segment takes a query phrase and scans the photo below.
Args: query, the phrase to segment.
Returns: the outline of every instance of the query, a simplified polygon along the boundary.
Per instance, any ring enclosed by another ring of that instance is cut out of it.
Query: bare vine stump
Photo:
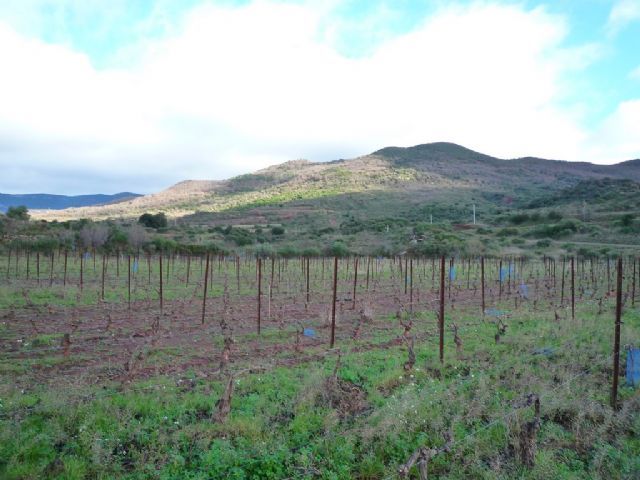
[[[233,393],[234,385],[234,380],[232,376],[229,376],[228,382],[222,395],[220,399],[216,402],[217,412],[215,413],[213,418],[215,422],[224,423],[231,410],[231,401]]]
[[[406,371],[410,371],[415,364],[416,360],[414,349],[414,338],[413,336],[409,339],[404,338],[407,345],[408,351],[408,359],[406,363],[405,361],[404,368]]]
[[[63,349],[63,355],[64,357],[68,357],[70,352],[69,353],[71,343],[70,339],[70,335],[69,333],[65,333],[62,340],[61,345]]]
[[[537,448],[536,442],[537,434],[540,428],[540,403],[539,399],[536,395],[534,398],[535,418],[531,421],[527,422],[522,426],[519,437],[519,453],[522,464],[531,469],[535,464],[535,456]]]

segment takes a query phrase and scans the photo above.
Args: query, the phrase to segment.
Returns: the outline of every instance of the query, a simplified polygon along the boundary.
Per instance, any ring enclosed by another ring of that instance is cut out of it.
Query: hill
[[[71,196],[47,194],[6,194],[0,193],[0,212],[6,212],[9,207],[23,205],[30,209],[43,209],[58,210],[77,207],[104,205],[131,199],[141,195],[129,192],[122,192],[117,194],[109,195],[100,194]]]
[[[181,182],[161,192],[132,199],[115,204],[88,208],[76,208],[53,212],[34,212],[39,218],[52,219],[135,217],[147,211],[165,211],[171,217],[181,217],[199,212],[221,213],[284,204],[295,208],[300,201],[360,194],[366,197],[375,191],[382,196],[408,194],[414,201],[417,196],[425,200],[452,196],[479,202],[488,201],[494,204],[523,204],[537,197],[577,185],[580,181],[610,178],[640,181],[640,160],[611,165],[598,165],[581,162],[570,162],[532,158],[504,160],[479,153],[451,143],[432,143],[407,148],[389,147],[355,159],[318,163],[301,160],[287,162],[252,173],[221,181],[189,180]]]
[[[126,223],[144,213],[165,212],[170,219],[170,228],[163,234],[178,242],[197,244],[216,242],[228,248],[320,251],[337,242],[352,251],[389,253],[430,247],[435,250],[420,253],[431,254],[441,248],[470,252],[526,253],[535,248],[549,253],[582,249],[586,252],[639,244],[640,228],[634,218],[639,217],[640,161],[636,160],[610,165],[540,159],[531,157],[505,160],[485,155],[451,143],[432,143],[408,148],[388,147],[358,158],[320,163],[296,160],[222,181],[193,180],[181,182],[163,191],[110,205],[32,212],[35,218],[65,220],[88,218],[99,220],[111,219]],[[285,235],[271,233],[274,226],[286,231]],[[477,225],[472,225],[472,209],[475,204]]]

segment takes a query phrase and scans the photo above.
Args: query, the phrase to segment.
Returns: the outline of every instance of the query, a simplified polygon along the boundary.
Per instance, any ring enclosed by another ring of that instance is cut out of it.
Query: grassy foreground
[[[619,412],[608,407],[612,367],[611,354],[613,323],[611,304],[598,316],[595,301],[581,303],[574,322],[566,311],[558,321],[552,312],[524,305],[509,317],[507,333],[496,343],[496,324],[469,311],[447,312],[447,323],[456,322],[463,345],[456,354],[451,331],[447,329],[445,363],[439,364],[436,327],[431,315],[418,316],[414,324],[416,363],[412,370],[404,371],[408,348],[401,344],[365,349],[343,343],[337,386],[327,383],[336,366],[337,352],[318,348],[300,355],[322,352],[323,359],[263,370],[249,362],[233,364],[234,386],[230,413],[224,422],[215,421],[216,405],[225,387],[227,377],[192,371],[179,377],[153,377],[131,383],[92,385],[91,379],[26,388],[5,369],[0,386],[0,477],[6,479],[81,478],[242,479],[277,478],[376,479],[397,478],[397,469],[419,446],[443,446],[445,432],[453,433],[452,450],[432,458],[428,472],[437,478],[615,479],[640,478],[640,396],[621,380]],[[534,467],[525,467],[519,460],[519,434],[522,423],[533,419],[533,407],[516,408],[530,392],[541,396],[541,421]],[[623,317],[622,344],[630,342],[640,334],[640,313],[629,308]],[[392,338],[380,333],[378,344]]]

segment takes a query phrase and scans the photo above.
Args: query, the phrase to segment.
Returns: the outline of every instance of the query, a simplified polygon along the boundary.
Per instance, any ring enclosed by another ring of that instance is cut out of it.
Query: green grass
[[[622,411],[615,413],[607,406],[610,376],[610,312],[597,317],[593,305],[586,304],[579,309],[579,321],[557,324],[549,313],[524,307],[513,313],[507,334],[498,345],[494,341],[495,326],[471,312],[449,312],[448,320],[463,326],[464,358],[457,360],[448,331],[446,363],[438,363],[436,336],[416,343],[417,362],[413,371],[404,372],[405,347],[355,352],[345,343],[339,377],[365,391],[366,409],[347,418],[321,400],[325,381],[335,367],[335,355],[325,361],[237,376],[231,414],[223,425],[211,420],[224,382],[191,376],[192,381],[158,376],[132,385],[79,386],[53,390],[35,385],[26,393],[12,388],[7,376],[0,391],[0,477],[8,479],[71,478],[239,478],[356,478],[387,479],[417,446],[442,446],[444,432],[451,430],[456,441],[453,451],[434,458],[429,471],[439,478],[524,478],[528,479],[635,478],[640,470],[640,422],[637,397],[629,387],[621,386]],[[520,422],[531,418],[532,408],[513,410],[512,403],[532,391],[541,395],[542,417],[535,468],[525,469],[513,454]],[[623,339],[637,338],[640,328],[640,313],[630,310],[625,316]],[[534,348],[556,346],[557,353],[549,357],[531,354]],[[180,349],[163,349],[158,355],[180,355]],[[277,341],[278,336],[268,331],[262,342]],[[386,340],[389,334],[379,333],[371,341]],[[51,342],[56,337],[42,336],[38,341]],[[5,375],[19,375],[21,371],[5,371]]]

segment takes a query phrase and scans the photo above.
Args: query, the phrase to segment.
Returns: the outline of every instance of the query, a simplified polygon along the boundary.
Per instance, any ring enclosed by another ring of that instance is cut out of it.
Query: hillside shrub
[[[532,233],[535,236],[539,237],[560,238],[569,235],[578,231],[579,227],[578,221],[574,220],[565,220],[556,224],[544,224],[535,229]]]
[[[325,255],[329,256],[344,257],[349,256],[351,252],[345,244],[341,240],[337,240],[325,248],[324,251]]]
[[[166,215],[162,212],[156,214],[144,213],[139,217],[138,222],[146,227],[151,228],[157,229],[162,228],[167,228],[168,223]]]
[[[520,225],[525,223],[529,221],[531,217],[527,214],[521,213],[523,214],[516,214],[509,217],[509,221],[514,224],[516,225]]]
[[[503,228],[496,233],[496,236],[501,237],[511,236],[518,235],[519,232],[517,228],[513,228],[508,227],[504,228]]]

